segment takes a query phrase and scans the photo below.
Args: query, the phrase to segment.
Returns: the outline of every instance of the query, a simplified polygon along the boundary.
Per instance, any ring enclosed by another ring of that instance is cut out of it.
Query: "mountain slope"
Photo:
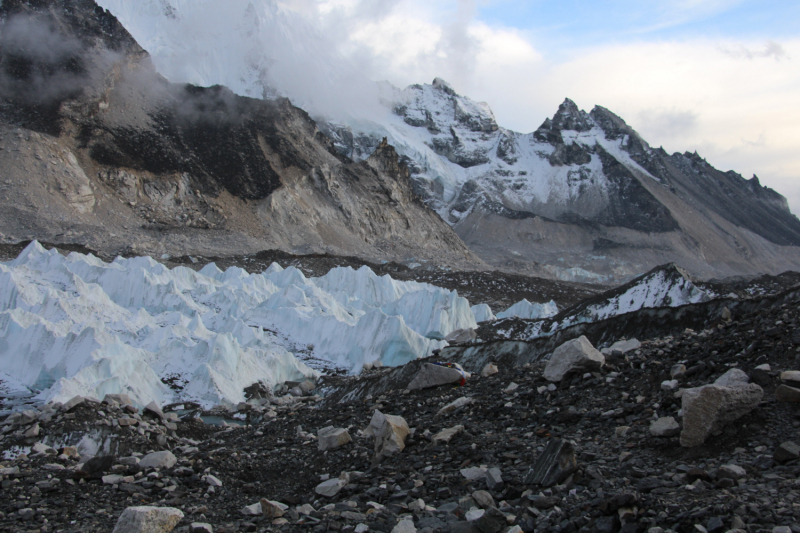
[[[651,147],[619,117],[599,106],[586,114],[568,99],[536,132],[522,134],[501,127],[487,105],[459,95],[440,78],[429,85],[414,85],[402,90],[383,82],[368,88],[352,66],[331,52],[301,17],[271,0],[255,4],[242,0],[227,2],[224,10],[211,0],[144,0],[134,3],[117,0],[100,1],[119,16],[173,78],[207,84],[224,82],[239,93],[256,96],[284,94],[329,120],[318,121],[339,152],[357,161],[368,158],[385,136],[410,169],[415,189],[481,258],[506,270],[588,281],[624,281],[664,263],[676,262],[696,276],[713,277],[764,272],[775,273],[800,267],[800,223],[789,211],[783,196],[733,172],[718,172],[695,154],[669,154]],[[231,51],[229,61],[220,61],[221,49]],[[221,18],[226,24],[208,24]]]
[[[620,118],[599,105],[587,114],[568,99],[534,133],[522,134],[499,127],[489,107],[459,95],[445,82],[438,78],[430,85],[413,85],[402,91],[383,84],[383,100],[393,109],[394,117],[384,124],[332,123],[324,128],[340,152],[357,159],[370,151],[377,138],[386,135],[409,164],[418,191],[480,257],[496,265],[519,270],[542,270],[562,279],[624,280],[660,264],[676,262],[694,274],[709,277],[766,272],[775,273],[800,266],[800,223],[779,193],[761,186],[757,178],[746,180],[734,172],[719,172],[696,154],[668,154],[662,149],[653,149]]]
[[[0,42],[0,149],[0,163],[5,179],[0,230],[8,240],[34,238],[57,242],[78,241],[99,250],[159,253],[243,253],[272,247],[297,252],[323,252],[402,261],[423,260],[456,265],[481,265],[454,232],[420,201],[411,189],[408,173],[392,147],[383,143],[366,161],[356,163],[338,154],[307,113],[283,99],[265,100],[240,97],[220,85],[208,88],[169,83],[155,71],[148,55],[112,15],[90,0],[9,0],[0,5],[3,24]]]

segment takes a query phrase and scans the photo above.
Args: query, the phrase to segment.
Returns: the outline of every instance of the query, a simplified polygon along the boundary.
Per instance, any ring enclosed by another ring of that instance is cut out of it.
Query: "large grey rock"
[[[464,372],[458,369],[436,364],[426,363],[420,369],[406,388],[410,390],[415,390],[429,388],[449,384],[458,383],[465,378]]]
[[[161,507],[139,506],[141,507],[130,507],[124,510],[117,522],[117,523],[112,533],[167,533],[173,530],[178,523],[180,522],[184,515],[179,509],[165,507]]]
[[[571,442],[559,439],[551,439],[545,449],[540,455],[534,465],[527,474],[524,480],[525,484],[549,487],[561,483],[577,470],[577,461],[574,446]]]
[[[374,413],[366,433],[375,437],[374,449],[375,451],[375,460],[379,461],[384,458],[400,452],[405,448],[405,442],[410,432],[408,424],[402,417],[393,415],[386,415],[377,410]]]
[[[352,439],[347,429],[329,426],[319,430],[317,435],[318,439],[318,447],[321,452],[329,449],[334,449],[342,446],[352,441]]]
[[[759,385],[748,383],[748,375],[739,369],[731,369],[712,384],[684,390],[682,396],[683,428],[680,438],[681,445],[685,447],[700,446],[711,435],[719,434],[727,424],[747,414],[757,407],[763,396],[763,390]]]
[[[565,343],[556,348],[546,366],[544,373],[545,379],[552,382],[558,382],[571,373],[599,370],[605,362],[605,358],[591,343],[584,335]]]
[[[681,430],[680,426],[673,417],[662,417],[657,420],[652,422],[649,429],[650,434],[656,437],[666,438],[675,436],[679,434]]]
[[[449,343],[464,343],[477,338],[477,332],[472,328],[468,328],[466,329],[461,329],[455,330],[450,333],[443,339]]]
[[[173,467],[178,462],[176,457],[171,451],[161,451],[157,452],[154,452],[147,455],[140,460],[139,465],[142,468],[157,468],[168,469]]]
[[[481,372],[481,376],[483,377],[487,377],[498,373],[500,371],[499,370],[496,364],[492,363],[487,363]]]

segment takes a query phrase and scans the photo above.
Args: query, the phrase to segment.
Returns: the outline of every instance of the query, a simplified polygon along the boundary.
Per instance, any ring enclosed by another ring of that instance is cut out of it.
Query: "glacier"
[[[14,260],[0,264],[0,379],[6,390],[34,392],[40,401],[65,401],[78,394],[100,398],[109,393],[126,393],[140,406],[152,401],[162,404],[180,401],[195,401],[206,406],[244,401],[244,388],[258,381],[269,387],[285,381],[319,377],[320,371],[310,361],[354,373],[366,364],[379,361],[388,366],[399,365],[447,346],[443,338],[453,330],[477,327],[476,316],[468,301],[452,291],[421,283],[376,275],[370,268],[334,268],[324,276],[309,279],[296,267],[283,268],[275,263],[262,273],[251,273],[234,266],[222,272],[213,262],[198,272],[182,266],[170,269],[149,257],[119,258],[108,264],[94,256],[74,253],[65,256],[34,241]],[[487,305],[478,306],[480,319],[492,314]]]

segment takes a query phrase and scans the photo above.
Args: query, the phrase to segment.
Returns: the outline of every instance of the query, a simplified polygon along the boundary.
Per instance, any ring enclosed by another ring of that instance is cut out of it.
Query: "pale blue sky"
[[[578,48],[643,39],[681,39],[693,37],[752,39],[779,39],[798,35],[800,26],[800,3],[795,0],[698,1],[668,1],[614,0],[601,2],[582,0],[485,0],[477,4],[478,18],[488,24],[516,28],[525,32],[538,49],[557,55],[560,49]]]

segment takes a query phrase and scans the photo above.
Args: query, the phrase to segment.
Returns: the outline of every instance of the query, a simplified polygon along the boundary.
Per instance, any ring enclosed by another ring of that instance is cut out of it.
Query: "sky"
[[[330,37],[338,52],[359,64],[370,79],[388,81],[401,87],[414,83],[430,83],[436,75],[449,81],[459,93],[489,104],[503,127],[526,133],[535,130],[567,96],[587,111],[598,104],[622,117],[654,147],[662,146],[669,152],[696,151],[720,170],[735,170],[747,178],[757,173],[762,183],[786,196],[794,213],[800,211],[800,2],[773,0],[611,0],[602,2],[579,0],[285,0],[284,5],[307,18]]]

